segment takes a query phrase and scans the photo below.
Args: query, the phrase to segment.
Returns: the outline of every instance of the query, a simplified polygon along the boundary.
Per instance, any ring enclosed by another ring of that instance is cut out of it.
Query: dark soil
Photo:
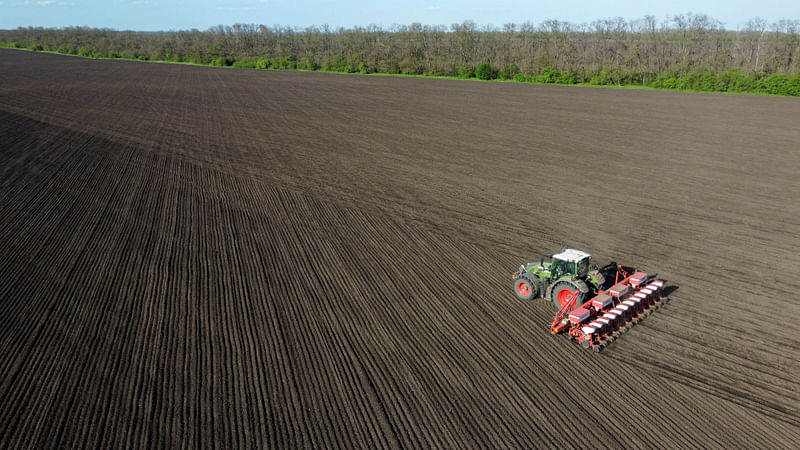
[[[790,447],[800,442],[800,343],[798,339],[800,243],[800,99],[208,68],[87,59],[0,49],[0,447],[425,447]],[[547,330],[554,308],[547,301],[520,302],[512,292],[510,274],[520,265],[566,245],[592,253],[599,264],[612,259],[658,273],[672,287],[671,301],[601,353],[590,352]]]

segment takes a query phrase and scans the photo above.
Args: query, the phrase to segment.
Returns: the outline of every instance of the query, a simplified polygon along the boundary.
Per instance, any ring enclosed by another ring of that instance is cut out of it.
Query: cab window
[[[577,275],[581,276],[586,274],[588,270],[589,263],[589,259],[587,258],[577,263]]]
[[[562,274],[568,271],[567,267],[566,266],[566,262],[561,260],[554,260],[552,263],[551,268],[551,272],[559,274]]]

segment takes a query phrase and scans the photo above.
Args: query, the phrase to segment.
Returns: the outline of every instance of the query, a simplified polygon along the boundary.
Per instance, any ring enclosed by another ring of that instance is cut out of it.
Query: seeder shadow
[[[662,296],[667,297],[668,297],[673,293],[679,289],[679,287],[675,285],[668,285],[663,288],[662,292]]]

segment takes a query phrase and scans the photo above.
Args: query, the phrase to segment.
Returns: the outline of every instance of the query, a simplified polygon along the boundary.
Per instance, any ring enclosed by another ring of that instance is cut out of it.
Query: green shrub
[[[296,61],[292,58],[287,56],[277,61],[277,68],[283,70],[291,70],[296,68]],[[276,61],[273,59],[273,68],[275,65]]]
[[[247,59],[238,60],[233,62],[232,66],[238,68],[249,68],[253,69],[256,68],[257,63],[257,59],[253,58],[245,58]]]
[[[475,76],[475,71],[471,66],[463,65],[457,68],[457,75],[458,77],[463,79],[474,78]]]
[[[521,73],[517,73],[514,77],[514,81],[521,82],[531,82],[531,81],[530,77],[529,77],[523,73],[519,72]]]
[[[313,60],[309,59],[299,63],[298,64],[297,68],[302,70],[315,71],[320,69],[319,65]]]
[[[756,81],[753,76],[745,73],[740,73],[737,77],[733,82],[730,87],[729,92],[738,92],[742,93],[747,92],[751,92],[755,90]]]
[[[514,79],[516,75],[520,73],[519,67],[515,64],[511,64],[511,65],[504,68],[499,72],[499,79],[509,80]]]
[[[678,86],[678,80],[674,77],[667,77],[663,82],[663,83],[662,87],[666,89],[676,89]]]
[[[792,78],[787,82],[786,95],[795,96],[800,96],[800,72]]]
[[[663,73],[656,76],[656,77],[647,85],[654,88],[665,89],[674,89],[676,84],[676,80],[677,74],[673,73]]]
[[[787,95],[789,79],[785,74],[774,74],[772,75],[758,80],[756,87],[757,91],[760,92],[776,95]]]
[[[326,61],[323,65],[323,70],[339,72],[343,71],[347,63],[343,55],[338,55],[332,60]]]
[[[497,78],[497,74],[495,70],[489,62],[480,65],[476,70],[476,75],[478,79],[483,80],[489,80]]]
[[[545,83],[554,83],[558,82],[561,77],[561,73],[555,68],[551,66],[546,66],[541,69],[540,74],[538,81]]]
[[[263,64],[269,64],[265,68],[269,69],[282,70],[292,70],[297,69],[297,62],[291,56],[286,56],[280,59],[276,58],[271,59],[267,58],[263,58],[264,60]]]
[[[256,58],[254,68],[259,69],[267,69],[269,68],[271,63],[269,59],[270,58]]]
[[[715,91],[717,87],[717,77],[712,71],[706,68],[697,68],[684,75],[679,77],[676,81],[675,88],[682,90],[709,91]]]
[[[596,75],[592,76],[589,83],[593,85],[601,85],[620,84],[624,81],[624,77],[618,70],[607,67],[603,67]]]
[[[228,57],[222,56],[218,56],[220,57],[215,58],[211,61],[211,65],[220,67],[229,66],[233,63]]]
[[[719,74],[716,79],[715,91],[720,92],[728,92],[733,84],[735,80],[739,75],[739,71],[736,69],[730,69]]]
[[[557,82],[557,83],[562,84],[575,84],[576,82],[576,78],[577,78],[576,74],[571,72],[566,72],[568,73],[562,73],[560,77]]]

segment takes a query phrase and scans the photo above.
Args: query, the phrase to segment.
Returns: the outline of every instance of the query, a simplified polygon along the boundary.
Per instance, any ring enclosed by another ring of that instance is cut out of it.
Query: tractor
[[[544,256],[539,263],[528,263],[520,266],[520,270],[513,275],[515,290],[517,297],[523,300],[529,300],[541,297],[552,302],[557,310],[573,300],[578,304],[582,303],[582,299],[592,297],[599,291],[605,288],[606,277],[597,266],[591,264],[591,255],[579,250],[565,248],[560,253],[546,256],[551,260],[546,262]]]
[[[560,253],[541,258],[540,262],[521,265],[519,270],[512,275],[516,296],[524,301],[541,297],[553,303],[557,312],[550,326],[551,334],[565,333],[584,347],[600,351],[635,324],[668,301],[663,290],[665,282],[638,270],[633,266],[626,266],[612,262],[601,268],[591,262],[591,255],[579,250],[564,248]]]

